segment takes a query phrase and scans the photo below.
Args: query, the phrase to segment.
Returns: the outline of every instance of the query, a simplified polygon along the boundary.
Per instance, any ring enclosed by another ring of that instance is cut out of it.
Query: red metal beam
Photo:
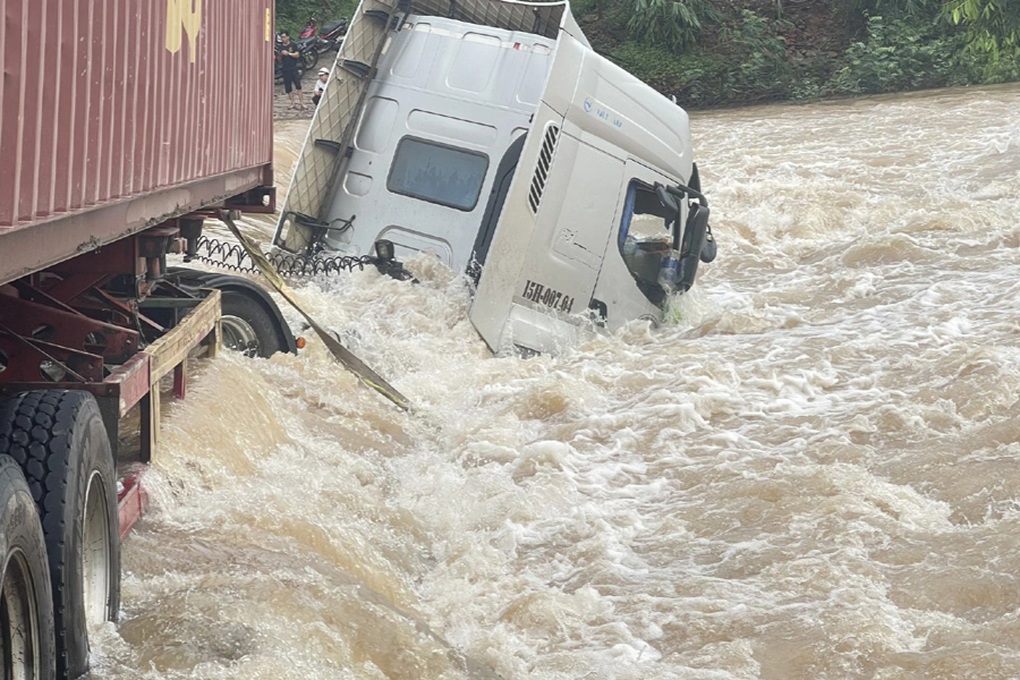
[[[120,534],[121,540],[127,535],[144,512],[148,503],[148,497],[141,483],[142,468],[138,468],[129,473],[120,483],[120,489],[118,495],[118,509],[120,524]]]
[[[173,375],[173,393],[175,398],[182,399],[186,398],[187,386],[187,358],[174,368]]]
[[[150,355],[143,352],[135,355],[129,361],[115,369],[103,382],[103,386],[112,389],[119,398],[119,413],[121,418],[146,395],[151,388],[159,388],[150,384]]]
[[[71,302],[92,288],[101,286],[118,274],[130,272],[130,269],[115,269],[111,268],[104,271],[78,272],[68,274],[63,280],[46,290],[53,298],[67,302]]]
[[[13,297],[5,297],[0,305],[0,323],[20,335],[48,341],[70,348],[101,354],[107,363],[120,364],[137,352],[139,347],[139,335],[136,331],[95,320],[78,312],[70,312]]]
[[[57,362],[73,373],[59,378],[69,377],[72,381],[80,379],[90,382],[101,382],[104,364],[101,356],[20,335],[7,329],[0,322],[0,352],[6,357],[7,367],[0,375],[4,378],[0,385],[7,382],[20,382],[45,381],[49,376],[43,373],[43,367],[46,362]],[[52,388],[51,382],[42,389]],[[54,370],[61,370],[58,366],[54,365]]]

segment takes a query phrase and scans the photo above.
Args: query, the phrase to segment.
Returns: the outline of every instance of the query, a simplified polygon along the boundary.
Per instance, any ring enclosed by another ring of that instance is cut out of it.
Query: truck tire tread
[[[22,467],[31,493],[39,509],[49,561],[53,595],[59,678],[76,678],[88,669],[88,646],[81,586],[71,582],[81,578],[82,547],[67,525],[82,514],[74,508],[68,510],[68,503],[85,504],[82,476],[88,480],[93,470],[98,470],[103,482],[110,533],[108,614],[113,618],[119,609],[120,554],[115,471],[110,447],[95,399],[85,391],[45,390],[17,394],[0,405],[0,454],[8,454]]]
[[[10,578],[15,579],[25,578],[26,584],[13,582],[30,592],[5,593],[5,597],[21,595],[29,602],[28,618],[34,618],[34,634],[28,637],[34,644],[27,650],[28,654],[4,654],[4,677],[20,677],[19,672],[41,680],[52,680],[56,677],[54,627],[54,614],[45,541],[37,508],[32,498],[21,467],[9,456],[0,454],[0,554],[7,556],[20,551],[27,574],[14,573]],[[0,565],[0,582],[7,585],[13,561]],[[15,634],[8,620],[3,627],[6,636]],[[15,609],[3,607],[5,616],[10,617]],[[20,662],[20,668],[5,667],[9,662],[12,666]],[[9,639],[2,639],[3,646],[7,647]]]

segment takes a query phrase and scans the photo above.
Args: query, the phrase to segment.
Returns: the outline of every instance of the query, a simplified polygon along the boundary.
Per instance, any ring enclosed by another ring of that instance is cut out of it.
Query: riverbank
[[[579,23],[594,48],[667,96],[674,96],[685,109],[710,109],[767,102],[790,101],[804,102],[852,96],[925,90],[968,85],[988,85],[1020,80],[1020,61],[1005,51],[985,51],[968,48],[974,38],[965,26],[945,20],[940,3],[920,3],[914,9],[885,5],[882,12],[853,9],[835,0],[751,0],[739,3],[732,0],[697,0],[702,12],[697,22],[669,20],[655,13],[654,5],[636,15],[629,4],[609,4],[601,12],[598,0],[579,0],[571,5]]]

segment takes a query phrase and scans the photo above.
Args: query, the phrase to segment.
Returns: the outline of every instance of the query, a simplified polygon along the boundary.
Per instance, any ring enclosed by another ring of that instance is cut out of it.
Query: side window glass
[[[651,186],[637,180],[632,180],[628,185],[618,238],[618,247],[629,270],[638,282],[658,287],[657,281],[662,260],[669,252],[672,246],[672,235],[666,223],[668,214],[666,209],[660,202]]]
[[[483,154],[406,136],[399,142],[387,182],[387,188],[392,192],[465,211],[473,210],[477,203],[488,165],[488,158]]]

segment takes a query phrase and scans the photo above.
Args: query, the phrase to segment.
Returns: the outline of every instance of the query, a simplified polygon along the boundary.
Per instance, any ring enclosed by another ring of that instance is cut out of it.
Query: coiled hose
[[[297,278],[325,274],[336,274],[364,269],[366,265],[376,265],[379,259],[369,255],[358,256],[308,257],[286,253],[266,253],[265,257],[281,275],[290,278]],[[239,273],[261,273],[243,247],[235,242],[224,241],[203,235],[197,239],[196,249],[185,257],[185,261],[198,261]]]

